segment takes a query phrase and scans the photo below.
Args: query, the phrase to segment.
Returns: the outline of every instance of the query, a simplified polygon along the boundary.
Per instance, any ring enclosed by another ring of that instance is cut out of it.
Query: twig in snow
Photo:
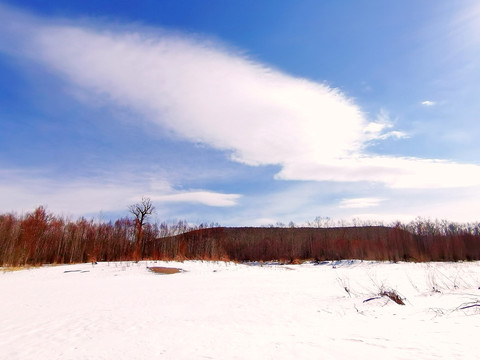
[[[375,296],[377,297],[372,297],[365,300],[362,302],[364,303],[374,300],[383,298],[380,296]]]

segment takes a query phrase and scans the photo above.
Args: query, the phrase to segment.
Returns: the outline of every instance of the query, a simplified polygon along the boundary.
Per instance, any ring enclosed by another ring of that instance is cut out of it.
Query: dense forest
[[[0,266],[36,265],[40,264],[152,259],[171,260],[199,259],[206,260],[255,261],[269,261],[296,262],[306,260],[318,261],[342,259],[405,261],[445,261],[480,260],[480,224],[460,224],[422,219],[406,224],[396,223],[389,226],[321,226],[297,227],[292,224],[288,227],[221,227],[215,224],[193,226],[182,220],[174,224],[139,223],[136,219],[124,218],[111,222],[100,222],[83,218],[73,221],[47,212],[42,206],[33,211],[21,216],[14,214],[0,214]]]

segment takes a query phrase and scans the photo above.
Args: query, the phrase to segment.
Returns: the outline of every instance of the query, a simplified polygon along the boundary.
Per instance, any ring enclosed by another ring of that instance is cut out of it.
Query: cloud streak
[[[386,199],[376,198],[354,198],[350,199],[342,199],[340,202],[339,206],[342,208],[367,208],[374,207],[378,206],[381,202],[385,200]]]
[[[197,203],[210,206],[221,207],[228,207],[236,205],[238,200],[240,199],[241,195],[237,194],[228,194],[205,191],[192,191],[190,192],[182,192],[171,194],[157,196],[157,195],[151,196],[152,200],[157,201],[164,203],[166,202],[169,203],[174,202]]]
[[[19,211],[30,210],[40,205],[45,206],[50,210],[56,212],[76,215],[93,214],[100,212],[114,212],[127,209],[128,205],[137,201],[143,196],[148,196],[160,208],[164,207],[166,203],[182,203],[197,204],[212,207],[222,207],[235,206],[240,198],[240,194],[230,194],[201,190],[193,190],[179,191],[165,181],[151,180],[151,176],[141,176],[133,177],[128,174],[117,174],[101,178],[77,179],[72,180],[60,179],[54,180],[45,174],[33,171],[17,171],[9,169],[0,171],[0,197],[2,201],[2,208]]]
[[[460,164],[442,160],[382,156],[354,157],[339,159],[321,163],[300,162],[292,163],[285,167],[276,175],[277,179],[288,180],[332,181],[353,182],[363,181],[374,182],[380,181],[392,188],[400,189],[415,188],[421,189],[466,187],[479,185],[480,179],[480,167],[476,165]]]

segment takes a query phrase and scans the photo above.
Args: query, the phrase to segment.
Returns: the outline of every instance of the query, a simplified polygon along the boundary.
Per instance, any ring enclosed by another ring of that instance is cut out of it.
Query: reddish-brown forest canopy
[[[16,265],[58,263],[72,263],[92,261],[108,261],[150,259],[176,260],[193,259],[247,261],[265,261],[276,260],[290,262],[301,260],[325,260],[350,259],[404,261],[443,261],[480,260],[480,225],[462,225],[445,222],[421,220],[404,225],[398,223],[393,226],[365,226],[322,228],[306,227],[204,227],[193,227],[182,221],[175,225],[159,224],[145,224],[141,235],[142,251],[139,257],[137,230],[134,220],[125,217],[114,222],[97,222],[83,218],[73,221],[48,213],[42,206],[25,215],[6,214],[0,215],[0,265]]]

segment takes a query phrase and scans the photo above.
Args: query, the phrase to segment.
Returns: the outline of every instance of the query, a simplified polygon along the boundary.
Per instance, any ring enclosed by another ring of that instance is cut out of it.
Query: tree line
[[[444,221],[417,219],[407,224],[396,223],[389,226],[360,224],[353,226],[335,226],[320,220],[303,227],[298,227],[291,224],[287,227],[221,227],[216,224],[192,225],[183,220],[173,224],[161,223],[151,223],[146,220],[153,209],[147,198],[141,201],[140,208],[130,207],[133,218],[125,217],[115,221],[101,222],[80,218],[74,221],[49,213],[43,206],[21,216],[11,213],[0,215],[0,266],[36,264],[67,263],[152,259],[169,260],[201,259],[208,260],[257,261],[277,260],[287,262],[306,260],[321,261],[325,260],[350,259],[404,261],[443,261],[480,260],[480,224],[461,224]]]
[[[76,220],[72,220],[50,213],[43,207],[38,207],[34,211],[21,215],[10,213],[0,215],[0,266],[10,265],[11,266],[32,264],[75,263],[98,261],[138,260],[153,256],[157,253],[158,239],[177,235],[191,230],[209,226],[214,224],[191,225],[186,220],[181,220],[175,223],[151,223],[144,221],[140,224],[137,218],[124,217],[115,221],[101,222],[82,217]]]

